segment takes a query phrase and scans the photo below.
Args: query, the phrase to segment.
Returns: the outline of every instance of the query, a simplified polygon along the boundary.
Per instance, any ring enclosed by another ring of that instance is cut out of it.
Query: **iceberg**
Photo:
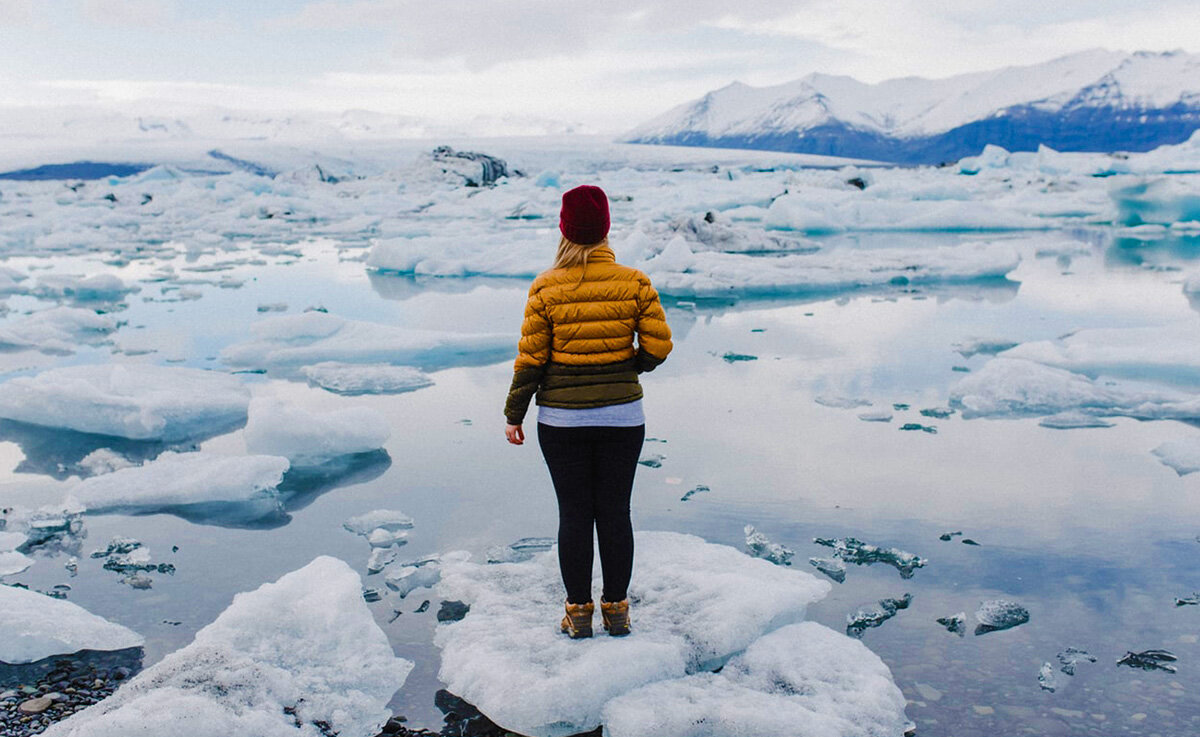
[[[310,383],[331,392],[348,395],[399,393],[413,391],[433,385],[433,381],[427,374],[413,367],[384,364],[349,364],[330,361],[302,367],[301,373]]]
[[[313,412],[274,397],[256,397],[249,403],[247,424],[243,431],[247,452],[257,455],[288,457],[293,466],[314,466],[341,456],[379,450],[391,435],[390,425],[382,414],[372,408],[356,406],[321,413]]]
[[[1193,437],[1185,439],[1165,442],[1153,449],[1152,453],[1160,459],[1163,464],[1172,468],[1181,476],[1200,471],[1200,438]]]
[[[884,663],[863,644],[816,623],[804,622],[781,628],[755,641],[746,651],[730,660],[719,673],[703,673],[657,682],[612,699],[601,713],[606,735],[613,737],[657,737],[664,734],[692,737],[727,737],[733,735],[787,735],[797,737],[899,737],[912,729],[905,715],[906,701]]]
[[[210,435],[233,427],[245,420],[250,393],[236,377],[227,374],[181,367],[169,367],[139,364],[70,365],[48,370],[31,377],[17,377],[0,384],[0,417],[36,425],[142,440],[176,441]]]
[[[809,574],[749,557],[731,547],[708,543],[696,537],[666,532],[636,532],[638,560],[630,591],[634,632],[630,637],[569,640],[558,632],[564,598],[556,554],[547,551],[523,563],[477,564],[466,562],[444,563],[436,593],[444,599],[462,600],[470,609],[461,621],[439,626],[433,640],[442,650],[441,680],[451,692],[460,695],[504,728],[535,737],[559,737],[597,728],[605,704],[624,693],[635,693],[651,683],[718,668],[764,634],[803,619],[806,607],[826,595],[831,585]]]
[[[141,466],[122,469],[82,480],[68,491],[69,497],[92,513],[101,512],[130,512],[142,514],[175,510],[190,506],[263,501],[272,509],[278,506],[275,489],[290,466],[287,458],[267,455],[227,455],[206,451],[179,453],[168,450],[154,460]]]
[[[0,638],[0,663],[12,665],[31,663],[54,655],[75,653],[82,650],[112,651],[143,646],[144,641],[141,636],[129,629],[98,616],[73,603],[17,587],[0,585],[0,621],[4,622],[4,636]]]
[[[414,664],[394,655],[390,644],[362,599],[361,579],[346,563],[330,557],[319,557],[308,565],[254,591],[236,595],[231,605],[213,622],[198,632],[191,644],[171,654],[121,686],[112,696],[49,728],[47,737],[120,737],[175,734],[203,737],[254,735],[258,737],[372,737],[391,715],[386,703],[406,679]]]
[[[513,349],[513,337],[507,334],[461,333],[406,328],[369,322],[344,319],[318,310],[305,313],[270,317],[252,324],[253,339],[226,347],[221,353],[222,360],[233,366],[267,369],[294,369],[323,362],[382,363],[408,364],[427,367],[431,365],[451,365],[468,360],[488,360],[508,357]]]
[[[0,324],[0,349],[9,350],[34,349],[47,354],[60,355],[72,355],[80,345],[100,345],[109,342],[111,334],[119,328],[116,319],[110,315],[97,313],[93,310],[61,306],[35,312],[27,316]]]
[[[1109,194],[1117,211],[1115,222],[1122,225],[1135,226],[1146,224],[1171,225],[1175,223],[1200,220],[1200,197],[1193,181],[1179,177],[1159,177],[1148,179],[1141,179],[1130,182],[1119,180],[1109,189]]]
[[[1108,377],[1145,381],[1155,380],[1173,384],[1200,386],[1200,325],[1193,320],[1148,327],[1093,328],[1076,331],[1059,339],[1023,343],[1002,353],[1002,357],[1027,360],[1095,377],[1102,374]]]
[[[659,294],[682,297],[773,296],[792,294],[827,293],[874,287],[904,287],[921,284],[952,284],[1002,278],[1018,266],[1020,257],[1011,245],[1000,242],[919,248],[857,249],[845,248],[767,258],[750,255],[713,252],[693,252],[682,237],[676,237],[660,254],[635,264],[652,278]]]
[[[963,378],[950,389],[950,402],[962,409],[964,418],[1062,415],[1067,412],[1092,416],[1124,416],[1140,419],[1192,419],[1200,417],[1200,395],[1146,383],[1121,380],[1096,380],[1083,374],[1025,359],[1007,358],[1007,353],[990,361],[979,370]]]

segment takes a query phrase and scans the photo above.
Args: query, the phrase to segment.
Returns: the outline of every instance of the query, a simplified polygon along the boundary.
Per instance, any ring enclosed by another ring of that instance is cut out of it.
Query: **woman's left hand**
[[[522,425],[517,425],[507,424],[505,428],[506,437],[509,443],[516,445],[522,445],[525,438]]]

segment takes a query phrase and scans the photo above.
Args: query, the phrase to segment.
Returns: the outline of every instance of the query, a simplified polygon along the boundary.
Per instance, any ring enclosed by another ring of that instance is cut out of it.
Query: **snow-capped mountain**
[[[1041,144],[1063,151],[1143,151],[1184,140],[1200,126],[1200,56],[1179,51],[1123,53],[1097,49],[1073,54],[1039,64],[933,79],[905,77],[868,85],[846,76],[814,74],[778,86],[757,88],[735,83],[675,108],[633,130],[622,139],[629,142],[778,150],[854,157],[902,163],[937,163],[976,153],[989,142],[1011,150],[1034,150]]]

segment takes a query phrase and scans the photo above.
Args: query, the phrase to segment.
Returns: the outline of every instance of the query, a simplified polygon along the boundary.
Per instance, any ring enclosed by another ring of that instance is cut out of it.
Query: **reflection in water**
[[[96,450],[108,449],[136,464],[152,460],[167,449],[194,450],[196,445],[167,444],[157,441],[142,441],[28,424],[5,419],[0,421],[0,441],[10,441],[16,443],[25,457],[14,469],[18,473],[41,474],[61,481],[73,475],[85,478],[95,474],[95,469],[80,465],[80,461]]]
[[[526,288],[531,277],[510,278],[496,277],[469,277],[471,278],[410,275],[368,270],[366,274],[371,287],[378,296],[388,300],[402,301],[430,293],[462,294],[474,291],[482,287],[492,287],[501,289]]]

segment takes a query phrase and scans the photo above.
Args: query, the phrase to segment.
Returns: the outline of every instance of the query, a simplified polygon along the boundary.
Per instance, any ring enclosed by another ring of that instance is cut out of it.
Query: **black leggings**
[[[593,525],[597,533],[604,582],[603,597],[605,601],[620,601],[626,598],[632,567],[634,545],[630,513],[630,501],[634,477],[644,439],[645,427],[556,427],[538,423],[538,440],[551,475],[559,507],[558,552],[562,576],[569,602],[579,604],[592,601],[591,586],[593,558]]]

